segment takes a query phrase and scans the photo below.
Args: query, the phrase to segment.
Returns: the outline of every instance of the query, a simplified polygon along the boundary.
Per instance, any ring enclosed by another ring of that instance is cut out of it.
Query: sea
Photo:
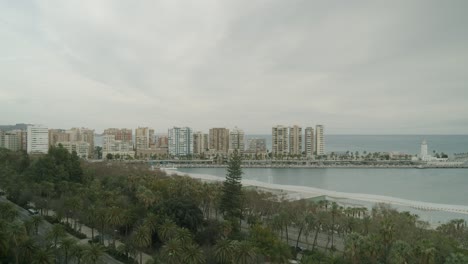
[[[405,199],[413,201],[447,205],[468,206],[468,169],[429,169],[407,168],[245,168],[243,178],[271,184],[316,188],[324,190],[358,194],[380,195],[384,197]],[[445,153],[451,156],[455,153],[468,153],[468,135],[325,135],[325,149],[327,153],[352,151],[361,153],[368,152],[399,152],[409,154],[419,154],[422,140],[427,140],[429,153]],[[392,205],[398,209],[414,212],[433,225],[436,225],[457,218],[468,220],[468,214],[422,210],[396,205]],[[180,168],[177,173],[184,174],[200,174],[217,176],[221,178],[225,176],[226,172],[224,168]],[[246,141],[250,138],[266,138],[267,149],[271,149],[271,135],[246,135]],[[375,204],[350,200],[341,202],[358,204],[370,208]]]

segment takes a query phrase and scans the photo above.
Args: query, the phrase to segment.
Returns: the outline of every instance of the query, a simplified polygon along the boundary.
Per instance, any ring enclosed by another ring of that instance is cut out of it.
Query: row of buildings
[[[292,156],[290,155],[300,156],[304,155],[310,158],[316,155],[325,155],[324,129],[323,125],[317,125],[315,129],[311,127],[306,127],[303,135],[302,131],[302,127],[296,125],[289,127],[279,125],[272,128],[272,154],[275,156]]]
[[[20,150],[24,150],[31,154],[46,154],[50,146],[56,146],[60,144],[71,152],[75,151],[79,157],[86,158],[92,158],[94,155],[94,130],[83,128],[73,128],[68,130],[58,129],[49,129],[46,127],[38,125],[28,125],[26,129],[24,130],[0,131],[0,146],[15,151]]]
[[[236,127],[232,129],[224,128],[212,128],[206,133],[199,131],[194,132],[191,127],[175,127],[168,129],[167,135],[156,135],[154,129],[147,127],[137,127],[134,135],[132,129],[122,128],[109,128],[104,130],[102,137],[102,157],[129,158],[145,159],[158,157],[165,158],[192,156],[203,158],[219,156],[224,157],[235,151],[245,156],[256,158],[265,158],[268,154],[266,138],[250,138],[246,140],[244,131]],[[38,125],[28,125],[25,130],[0,131],[0,146],[13,150],[25,150],[29,153],[47,153],[49,147],[61,145],[70,151],[75,151],[81,158],[95,158],[95,130],[86,128],[52,129]],[[272,128],[272,146],[271,155],[276,156],[304,155],[308,157],[325,154],[324,149],[323,126],[317,125],[315,129],[311,127],[306,127],[303,135],[301,127],[296,125],[289,127],[279,125]]]

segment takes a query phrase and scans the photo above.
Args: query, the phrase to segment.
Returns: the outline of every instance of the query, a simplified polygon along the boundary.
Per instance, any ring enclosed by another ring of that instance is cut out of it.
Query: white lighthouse
[[[422,160],[423,160],[427,159],[428,155],[428,148],[426,140],[424,139],[421,144],[421,151],[420,156]]]

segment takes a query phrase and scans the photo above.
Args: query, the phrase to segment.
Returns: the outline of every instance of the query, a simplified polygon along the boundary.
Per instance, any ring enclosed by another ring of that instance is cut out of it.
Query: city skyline
[[[42,123],[50,127],[72,127],[79,119],[83,127],[91,127],[99,131],[109,127],[156,127],[188,126],[205,131],[211,127],[242,127],[250,134],[266,134],[273,123],[290,124],[325,123],[329,134],[467,134],[468,128],[467,82],[468,38],[465,27],[468,21],[464,11],[468,8],[467,1],[395,1],[384,3],[368,2],[333,4],[299,0],[295,5],[285,1],[209,1],[193,4],[175,1],[142,1],[137,5],[124,1],[98,2],[92,1],[36,2],[7,1],[0,3],[0,33],[4,38],[0,45],[0,124],[12,124],[17,121],[34,124]]]

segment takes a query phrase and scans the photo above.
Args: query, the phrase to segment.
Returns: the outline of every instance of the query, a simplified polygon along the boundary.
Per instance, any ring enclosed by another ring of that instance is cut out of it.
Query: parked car
[[[27,210],[31,215],[35,215],[39,213],[36,209],[31,208]]]

